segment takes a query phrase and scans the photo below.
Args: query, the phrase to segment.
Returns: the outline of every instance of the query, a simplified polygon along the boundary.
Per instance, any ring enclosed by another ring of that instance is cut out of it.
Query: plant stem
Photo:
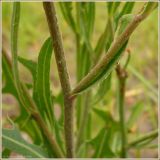
[[[74,112],[72,102],[72,98],[71,100],[70,95],[71,88],[70,86],[68,73],[65,59],[61,36],[59,28],[57,21],[56,13],[54,5],[52,2],[43,2],[43,5],[48,23],[49,28],[51,37],[52,37],[53,42],[53,46],[58,70],[59,75],[62,89],[64,97],[64,115],[65,115],[64,119],[64,123],[65,137],[67,157],[70,158],[74,157],[73,137],[73,114]]]
[[[127,145],[127,149],[129,149],[133,147],[134,146],[138,145],[138,144],[143,142],[144,141],[148,140],[149,139],[156,139],[154,138],[158,137],[158,130],[154,130],[156,131],[153,131],[145,135],[138,138],[135,139],[137,140],[134,140]]]
[[[71,95],[75,95],[87,88],[87,85],[88,87],[90,83],[98,74],[99,73],[106,68],[106,67],[110,62],[116,54],[118,50],[122,47],[129,38],[133,32],[142,21],[150,14],[153,9],[153,7],[147,7],[149,8],[146,14],[145,9],[143,9],[140,13],[136,15],[133,19],[128,25],[122,34],[119,36],[117,38],[112,44],[108,51],[104,56],[91,70],[77,85],[73,90],[72,89]],[[153,6],[158,3],[154,2],[149,2],[148,1],[147,6]],[[115,60],[117,61],[114,61],[115,66],[116,65],[120,57]],[[145,8],[147,8],[146,6],[145,4]]]
[[[118,84],[118,104],[119,114],[120,122],[119,127],[120,125],[121,139],[122,143],[121,150],[121,158],[125,158],[126,156],[126,148],[127,138],[126,129],[127,131],[125,124],[125,115],[124,108],[125,92],[126,82],[127,74],[125,70],[120,67],[120,65],[117,65],[116,72],[117,70]]]

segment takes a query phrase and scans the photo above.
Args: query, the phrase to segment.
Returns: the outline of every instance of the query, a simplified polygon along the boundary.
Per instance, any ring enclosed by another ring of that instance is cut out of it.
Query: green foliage
[[[39,158],[48,157],[47,153],[41,148],[35,145],[31,144],[30,144],[23,139],[18,129],[16,127],[12,129],[3,129],[2,132],[2,142],[4,147],[17,153],[21,154],[26,157],[31,158],[35,158],[35,157]],[[4,152],[4,157],[5,159],[6,155]]]
[[[54,158],[59,158],[68,155],[68,148],[65,137],[66,121],[70,121],[65,112],[65,105],[69,103],[75,108],[76,112],[75,117],[76,123],[74,128],[76,128],[74,136],[75,157],[82,158],[90,157],[95,158],[115,158],[129,156],[128,149],[133,149],[152,148],[152,141],[157,138],[157,130],[141,136],[136,140],[131,141],[127,138],[135,139],[137,133],[129,133],[145,109],[143,102],[135,102],[130,112],[129,118],[125,122],[125,109],[126,105],[125,98],[127,79],[124,83],[124,77],[119,77],[128,71],[140,80],[152,94],[155,100],[157,92],[154,86],[129,64],[131,55],[128,55],[127,61],[123,68],[121,62],[122,56],[125,52],[128,45],[131,34],[134,31],[138,24],[134,21],[136,17],[133,13],[135,2],[107,2],[105,24],[104,31],[100,34],[96,44],[93,47],[94,28],[96,24],[95,19],[97,11],[96,8],[96,2],[61,2],[56,4],[60,6],[61,14],[75,36],[76,46],[76,87],[69,93],[63,93],[64,88],[71,88],[62,84],[62,88],[57,95],[52,91],[50,75],[52,55],[54,49],[55,58],[61,58],[60,53],[61,48],[56,48],[53,44],[52,36],[45,41],[40,50],[37,61],[28,60],[18,55],[18,35],[20,16],[20,2],[14,2],[11,26],[11,48],[12,58],[7,57],[6,51],[2,51],[2,64],[4,81],[4,85],[2,90],[3,94],[12,94],[17,101],[20,109],[20,115],[13,119],[18,127],[11,129],[3,129],[2,141],[4,149],[3,152],[3,157],[9,157],[13,151],[28,158],[41,158],[45,157]],[[32,77],[32,82],[29,84],[24,83],[20,78],[18,67],[19,63],[28,69]],[[156,3],[147,3],[138,15],[144,16],[139,23],[150,14],[152,10],[156,8]],[[32,144],[28,142],[22,137],[24,131],[31,139]],[[61,114],[57,119],[55,106],[59,107]],[[114,87],[115,81],[118,77],[119,87]],[[58,67],[60,77],[64,70]],[[61,64],[65,64],[65,59],[57,62]],[[132,29],[131,33],[127,31],[129,25]],[[60,78],[61,83],[64,83],[66,79]],[[121,70],[118,70],[117,63],[119,63]],[[118,97],[112,96],[118,92]],[[114,105],[116,101],[118,103],[117,108]],[[120,116],[117,119],[117,110]],[[116,70],[117,76],[113,75]],[[69,111],[72,109],[67,105]],[[56,49],[59,51],[58,57]],[[55,73],[54,68],[51,72]],[[53,43],[58,43],[59,39],[57,41]],[[72,102],[76,99],[76,103]],[[121,133],[125,130],[125,134]],[[54,13],[52,9],[51,14]]]

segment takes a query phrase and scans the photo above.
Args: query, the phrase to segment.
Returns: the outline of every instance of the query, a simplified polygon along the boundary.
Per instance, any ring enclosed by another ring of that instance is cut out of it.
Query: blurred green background
[[[132,106],[137,102],[141,102],[143,106],[144,110],[141,116],[137,120],[137,124],[133,128],[131,132],[135,132],[137,135],[141,132],[147,132],[153,129],[157,128],[157,109],[158,111],[157,97],[151,93],[150,89],[158,90],[158,29],[158,10],[155,10],[136,30],[131,37],[128,47],[131,51],[131,58],[130,67],[128,70],[128,74],[126,98],[126,110],[128,117],[131,110],[132,110]],[[21,14],[19,40],[19,56],[37,61],[38,54],[42,45],[45,40],[49,35],[48,27],[44,13],[42,3],[38,2],[22,2]],[[65,54],[70,76],[72,86],[74,87],[75,83],[76,67],[76,43],[74,35],[69,27],[64,20],[61,13],[57,2],[56,7],[58,14],[58,19],[63,38],[63,42],[65,50]],[[92,42],[92,46],[95,46],[96,42],[103,31],[107,20],[107,10],[105,2],[96,2],[96,16],[93,40]],[[10,26],[12,7],[12,3],[8,2],[2,2],[2,20],[3,34],[6,36],[9,47],[10,45]],[[18,109],[17,104],[11,96],[7,95],[3,95],[3,124],[6,125],[6,119],[7,115],[15,117],[18,113]],[[98,104],[99,106],[104,107],[108,107],[111,112],[114,112],[115,100],[116,95],[115,91],[116,87],[116,81],[117,80],[113,79],[112,86],[112,91],[106,94],[104,101]],[[60,89],[58,75],[56,67],[54,58],[52,58],[51,74],[52,84],[52,90],[56,95]],[[31,82],[31,77],[29,73],[23,66],[19,65],[20,75],[23,80],[27,82]],[[149,152],[145,149],[141,154],[145,157],[157,157],[157,149],[150,151],[148,148]],[[96,115],[94,121],[95,132],[94,134],[96,134],[101,125],[95,125],[96,124],[101,124],[100,119]],[[138,11],[144,3],[142,2],[137,2],[134,8],[134,14]],[[131,151],[131,155],[140,154],[139,152]],[[138,73],[142,74],[140,77]]]

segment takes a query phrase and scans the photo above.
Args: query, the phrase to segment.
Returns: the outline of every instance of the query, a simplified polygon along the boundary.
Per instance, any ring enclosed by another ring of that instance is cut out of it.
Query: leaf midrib
[[[23,148],[24,148],[36,155],[40,158],[44,158],[44,156],[36,152],[31,148],[30,148],[22,143],[20,143],[17,141],[7,136],[3,135],[2,136],[3,138],[12,142],[22,147]]]

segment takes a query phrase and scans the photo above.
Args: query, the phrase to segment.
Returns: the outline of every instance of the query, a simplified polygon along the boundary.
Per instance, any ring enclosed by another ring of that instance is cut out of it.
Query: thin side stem
[[[74,138],[73,131],[73,114],[74,110],[73,109],[72,100],[69,95],[71,90],[69,79],[66,63],[65,59],[63,46],[62,44],[62,40],[58,24],[56,14],[55,8],[53,3],[51,2],[43,2],[43,5],[48,23],[49,28],[51,37],[52,37],[53,42],[53,46],[56,60],[59,76],[63,93],[64,97],[64,119],[64,123],[65,137],[67,157],[70,158],[74,157],[73,136]]]
[[[154,7],[144,7],[147,8],[147,12],[145,9],[143,10],[133,18],[133,19],[128,25],[123,33],[118,37],[117,38],[112,44],[108,51],[104,56],[91,70],[77,85],[72,91],[71,94],[71,96],[75,95],[79,93],[85,89],[83,88],[87,88],[87,87],[94,78],[99,73],[106,68],[106,67],[110,62],[117,52],[125,43],[129,38],[133,32],[142,21],[150,14],[153,9],[157,3],[155,2],[149,2],[148,1],[147,6],[154,6]],[[114,62],[115,66],[119,59],[118,60]]]
[[[127,141],[127,137],[126,130],[127,132],[125,121],[125,112],[124,105],[125,95],[126,81],[127,75],[126,71],[121,68],[119,64],[116,69],[117,73],[118,81],[118,104],[119,116],[120,120],[119,123],[121,135],[122,146],[121,147],[121,157],[124,158],[126,157],[126,152],[127,154],[126,147]]]

